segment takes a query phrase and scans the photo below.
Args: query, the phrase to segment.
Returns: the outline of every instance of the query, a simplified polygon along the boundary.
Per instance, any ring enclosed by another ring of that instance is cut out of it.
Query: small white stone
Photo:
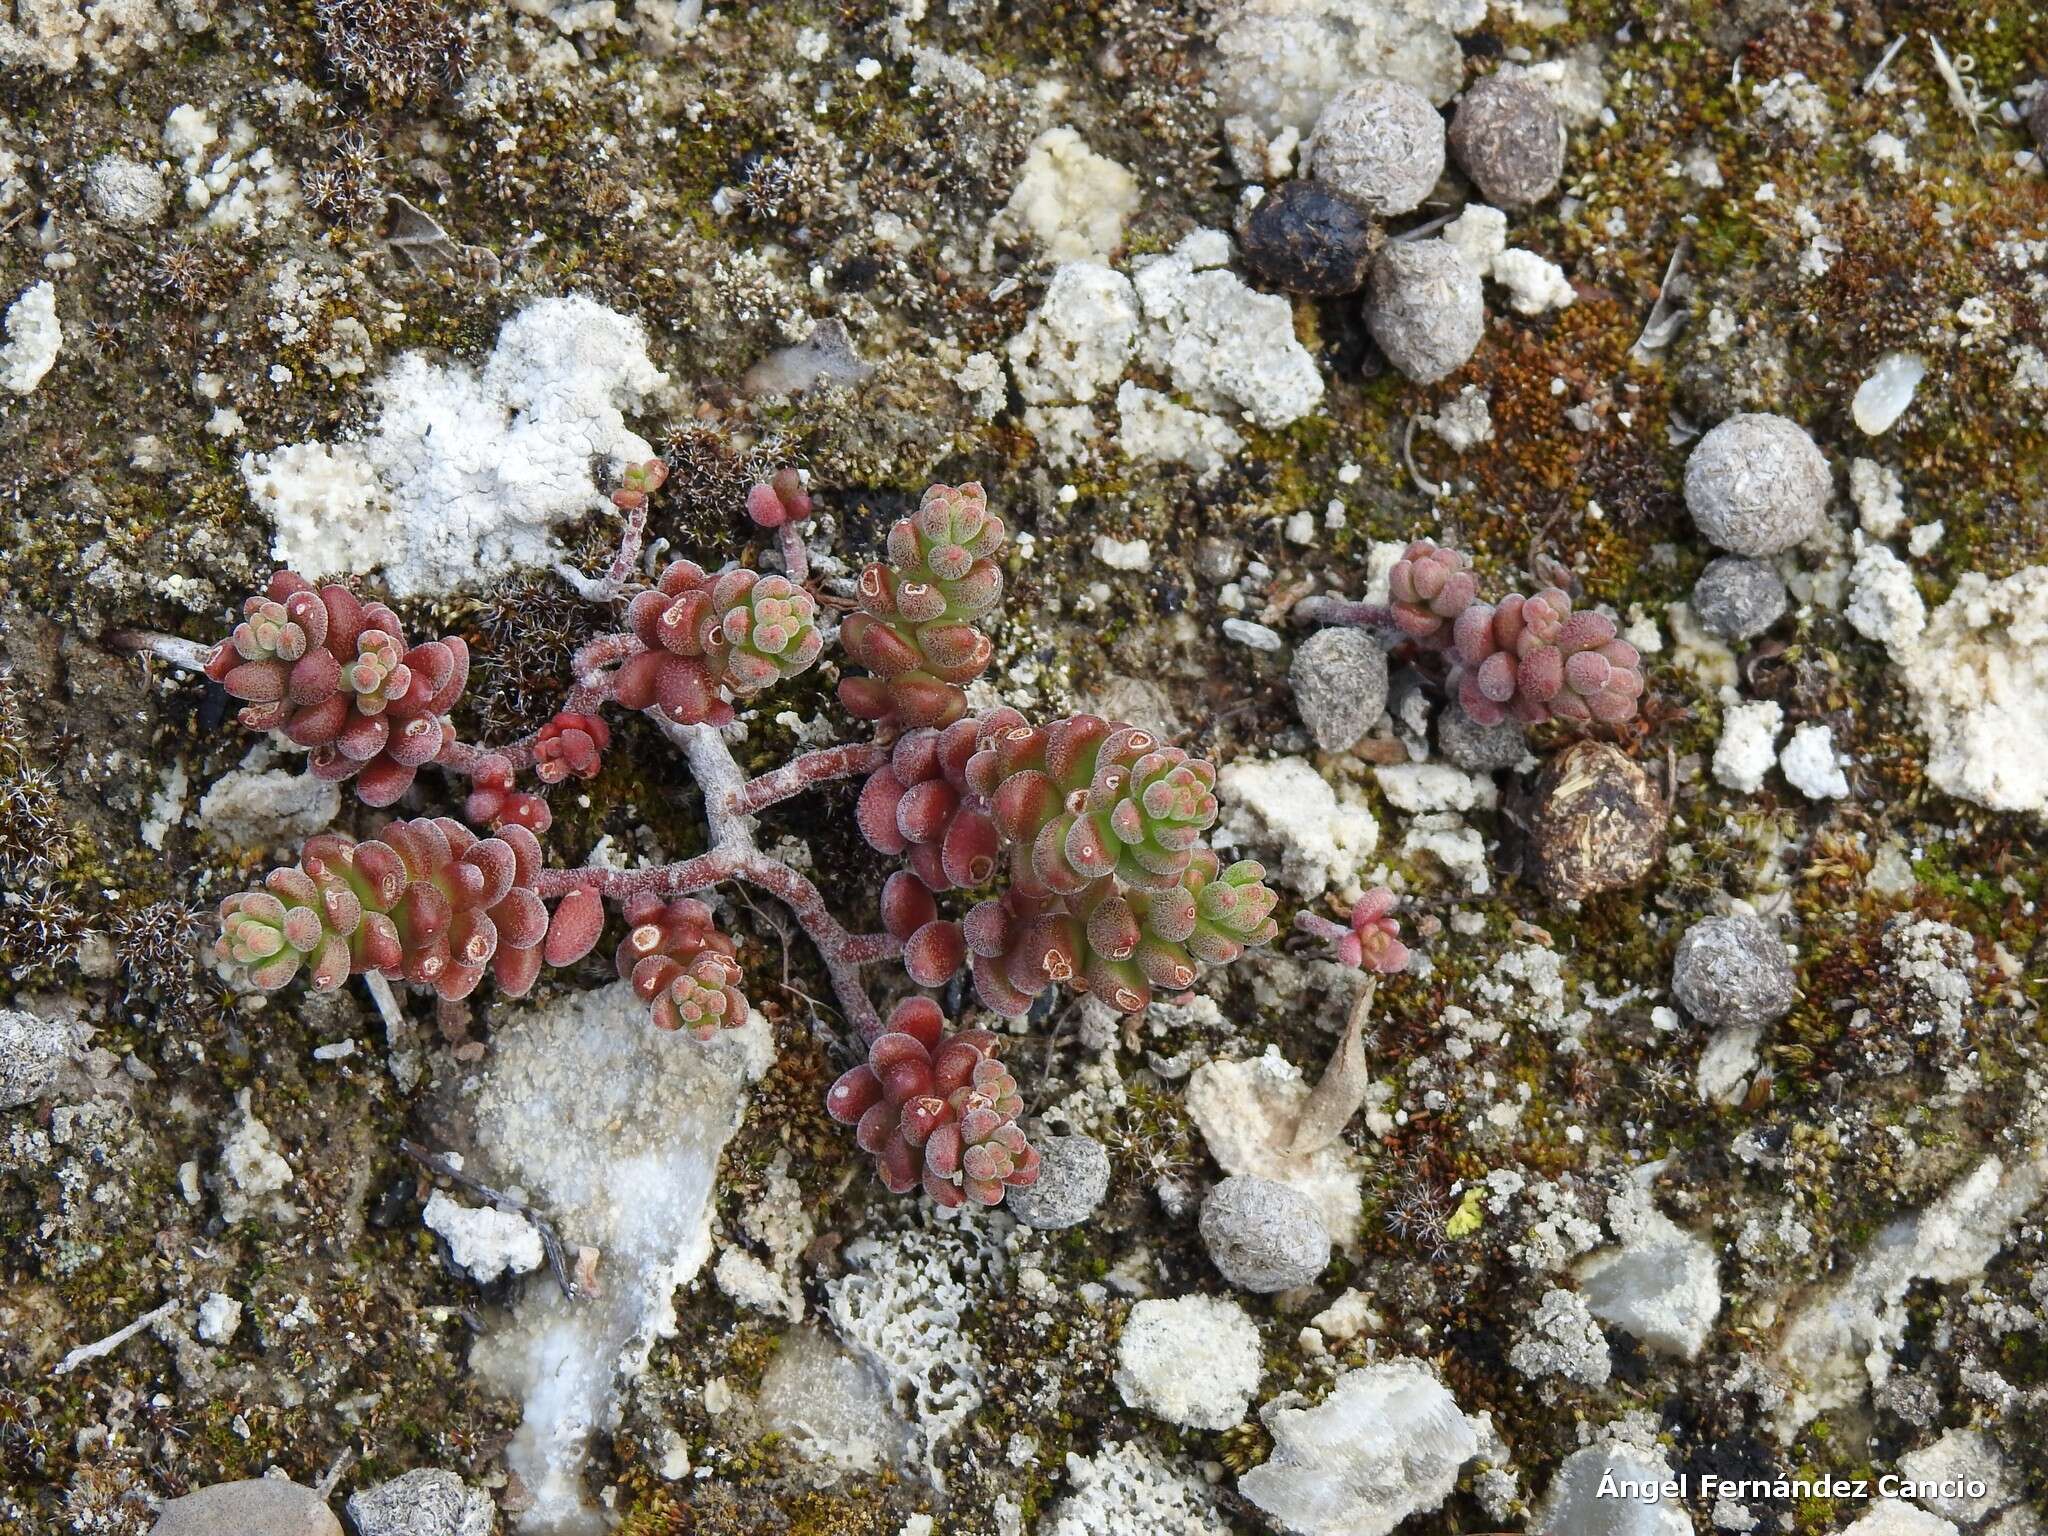
[[[1834,751],[1831,728],[1824,724],[1811,723],[1798,726],[1780,756],[1780,765],[1788,780],[1807,797],[1815,800],[1845,798],[1849,793],[1849,785]]]
[[[219,1345],[229,1343],[239,1328],[243,1313],[243,1306],[239,1301],[220,1292],[213,1292],[204,1299],[199,1307],[196,1331],[197,1337],[204,1342]]]
[[[1690,1359],[1696,1357],[1719,1314],[1722,1298],[1713,1248],[1653,1209],[1622,1245],[1597,1252],[1581,1262],[1578,1271],[1580,1289],[1593,1315],[1630,1333],[1654,1350]]]
[[[539,1232],[523,1216],[486,1207],[468,1207],[450,1198],[444,1191],[435,1190],[423,1212],[424,1224],[448,1240],[454,1262],[481,1283],[489,1283],[505,1273],[522,1274],[537,1268],[546,1257]]]
[[[1192,1295],[1177,1298],[1143,1300],[1134,1305],[1119,1341],[1116,1383],[1126,1405],[1184,1426],[1209,1430],[1228,1429],[1242,1421],[1263,1372],[1259,1331],[1240,1305],[1231,1299]]]
[[[1727,694],[1722,732],[1713,757],[1713,775],[1720,784],[1742,793],[1756,792],[1776,760],[1775,740],[1782,723],[1782,708],[1774,701],[1737,701]]]
[[[1914,353],[1894,352],[1885,355],[1857,389],[1852,404],[1852,413],[1859,429],[1871,436],[1881,435],[1894,425],[1910,405],[1926,370],[1925,362]]]
[[[1150,570],[1152,563],[1152,556],[1149,542],[1142,538],[1125,541],[1106,534],[1099,534],[1094,542],[1093,551],[1099,561],[1113,569],[1132,572]]]
[[[1283,648],[1284,640],[1276,631],[1266,625],[1238,618],[1230,618],[1223,621],[1221,629],[1226,638],[1255,650],[1266,652],[1275,652]]]
[[[29,286],[11,303],[0,326],[8,339],[0,347],[0,385],[18,396],[33,392],[55,364],[62,344],[62,328],[56,313],[54,286],[47,280]]]

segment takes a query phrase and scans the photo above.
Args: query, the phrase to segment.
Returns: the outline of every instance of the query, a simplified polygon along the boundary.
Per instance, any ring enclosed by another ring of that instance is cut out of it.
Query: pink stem
[[[643,642],[629,633],[601,635],[579,648],[572,661],[573,685],[556,712],[593,713],[613,700],[613,676],[607,668],[644,650]],[[447,771],[465,777],[473,775],[478,765],[487,757],[505,758],[516,771],[533,765],[539,734],[538,730],[497,748],[482,747],[460,742],[448,743],[434,761]]]
[[[645,502],[640,506],[625,513],[619,547],[603,576],[596,578],[587,577],[567,564],[558,564],[554,569],[588,602],[609,603],[622,595],[639,562],[648,512]]]
[[[735,796],[731,806],[738,815],[749,815],[801,793],[810,787],[834,780],[869,774],[888,760],[888,750],[872,743],[854,743],[807,753],[780,768],[749,780]]]
[[[1347,925],[1337,923],[1316,913],[1304,910],[1295,915],[1294,926],[1298,931],[1325,941],[1334,942],[1351,932]]]
[[[1354,601],[1333,596],[1321,595],[1303,598],[1293,607],[1292,616],[1297,622],[1336,626],[1393,628],[1398,626],[1389,606]]]
[[[790,581],[800,585],[807,580],[809,573],[807,546],[797,524],[785,522],[779,530],[779,543],[786,574]]]

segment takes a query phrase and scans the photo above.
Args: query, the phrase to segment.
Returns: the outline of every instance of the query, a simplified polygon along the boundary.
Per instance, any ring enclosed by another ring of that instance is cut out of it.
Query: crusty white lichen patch
[[[641,322],[579,295],[536,300],[507,321],[490,356],[477,368],[406,353],[372,386],[380,412],[360,441],[295,443],[243,456],[242,471],[253,499],[274,523],[273,554],[309,579],[382,568],[385,586],[399,598],[448,590],[507,567],[548,563],[560,555],[553,533],[561,524],[609,505],[592,474],[593,460],[615,468],[651,457],[650,444],[626,427],[624,412],[641,408],[668,380],[649,357]]]

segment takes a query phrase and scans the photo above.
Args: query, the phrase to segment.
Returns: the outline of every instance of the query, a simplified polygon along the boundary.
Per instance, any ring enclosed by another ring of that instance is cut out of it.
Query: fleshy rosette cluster
[[[814,598],[786,578],[732,566],[712,577],[694,563],[683,559],[666,566],[655,587],[637,594],[628,608],[628,625],[646,649],[620,665],[615,677],[615,697],[623,707],[637,711],[658,704],[674,722],[723,726],[735,717],[729,698],[749,695],[809,668],[822,649]]]
[[[443,999],[465,998],[489,972],[510,997],[529,991],[543,963],[568,964],[594,945],[603,920],[594,898],[565,897],[552,913],[531,887],[544,862],[538,841],[521,826],[507,827],[502,835],[483,839],[451,818],[394,821],[374,839],[358,842],[338,834],[319,834],[306,843],[298,865],[271,871],[260,889],[231,896],[222,902],[215,957],[229,976],[264,991],[279,990],[303,970],[315,990],[332,990],[352,975],[371,971],[431,988]]]
[[[1159,740],[1148,731],[1083,714],[1038,727],[1019,724],[988,730],[965,772],[970,786],[987,799],[995,826],[1012,850],[1012,880],[1026,894],[1074,894],[1108,875],[1132,886],[1163,889],[1176,885],[1218,811],[1213,766]]]
[[[976,626],[999,602],[1004,582],[992,558],[1005,540],[1005,526],[987,507],[982,486],[974,482],[957,488],[937,484],[927,489],[915,514],[894,524],[887,539],[887,561],[868,565],[859,581],[860,610],[846,617],[839,634],[849,656],[873,675],[847,677],[839,684],[839,700],[856,717],[890,725],[943,727],[964,717],[967,706],[962,686],[983,673],[992,656],[992,643]]]
[[[738,985],[743,976],[731,940],[716,928],[711,910],[702,902],[686,897],[665,900],[657,895],[640,895],[627,900],[623,914],[630,928],[615,954],[617,972],[650,1007],[651,1022],[663,1030],[687,1032],[700,1041],[709,1041],[721,1030],[745,1024],[749,1007]]]
[[[583,779],[593,778],[601,768],[603,751],[610,745],[610,732],[603,720],[594,713],[561,711],[537,732],[534,744],[535,773],[543,783],[559,783],[572,776]]]
[[[275,730],[310,750],[309,767],[328,780],[355,780],[358,797],[373,808],[391,805],[409,788],[419,767],[434,760],[455,737],[446,716],[466,686],[470,656],[462,639],[452,636],[408,647],[399,618],[384,603],[364,602],[339,584],[316,588],[290,570],[274,573],[263,594],[246,600],[243,619],[207,659],[205,672],[245,705],[239,717],[250,729]]]
[[[1464,710],[1478,723],[1491,726],[1511,717],[1529,725],[1553,718],[1579,722],[1619,723],[1635,716],[1644,687],[1640,656],[1604,614],[1574,609],[1569,594],[1553,585],[1527,597],[1515,593],[1496,605],[1480,602],[1468,556],[1425,539],[1410,544],[1388,575],[1394,622],[1407,637],[1428,649],[1449,651],[1455,659],[1452,681]]]
[[[1013,1077],[1000,1061],[998,1037],[980,1029],[948,1033],[942,1012],[929,998],[912,997],[899,1004],[870,1048],[868,1060],[843,1074],[827,1093],[827,1111],[840,1123],[856,1126],[856,1143],[873,1157],[884,1186],[898,1194],[920,1186],[937,1204],[955,1208],[970,1200],[989,1207],[1001,1202],[1007,1190],[1035,1184],[1041,1163],[1015,1121],[1024,1108]]]
[[[1021,1017],[1046,987],[1063,983],[1098,996],[1122,1013],[1145,1009],[1156,990],[1181,991],[1193,984],[1199,964],[1226,965],[1249,947],[1269,943],[1278,931],[1272,916],[1278,897],[1264,882],[1264,867],[1249,859],[1226,866],[1206,846],[1193,849],[1178,880],[1163,888],[1123,888],[1114,877],[1104,877],[1071,894],[1033,894],[1019,885],[974,907],[961,924],[978,997],[995,1013]]]
[[[1400,937],[1398,923],[1391,915],[1398,900],[1391,890],[1383,886],[1370,889],[1353,907],[1346,927],[1336,933],[1332,940],[1333,955],[1340,963],[1379,975],[1394,975],[1405,969],[1411,954]]]

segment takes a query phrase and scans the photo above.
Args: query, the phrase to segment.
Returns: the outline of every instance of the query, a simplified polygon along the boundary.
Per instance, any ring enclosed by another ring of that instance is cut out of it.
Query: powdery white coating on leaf
[[[1240,1305],[1226,1298],[1191,1295],[1172,1299],[1148,1299],[1135,1303],[1120,1338],[1115,1381],[1125,1405],[1180,1425],[1207,1430],[1226,1430],[1242,1421],[1263,1371],[1259,1331]]]
[[[1480,1449],[1477,1430],[1430,1368],[1416,1361],[1394,1360],[1342,1373],[1322,1403],[1305,1409],[1280,1398],[1260,1414],[1275,1440],[1271,1458],[1239,1478],[1239,1492],[1289,1530],[1304,1536],[1384,1536],[1410,1515],[1438,1508],[1454,1489],[1460,1468]]]
[[[1708,1243],[1682,1230],[1660,1213],[1652,1212],[1622,1245],[1592,1254],[1577,1267],[1581,1293],[1592,1316],[1632,1334],[1653,1350],[1690,1359],[1696,1357],[1719,1314],[1722,1300],[1714,1251]]]
[[[523,1216],[486,1207],[468,1207],[436,1189],[423,1211],[424,1224],[448,1240],[454,1262],[481,1283],[489,1283],[505,1273],[522,1274],[539,1268],[545,1257],[540,1234]]]
[[[515,1012],[494,1032],[495,1052],[476,1099],[477,1145],[496,1183],[517,1183],[571,1246],[595,1246],[603,1254],[599,1297],[568,1302],[546,1273],[529,1278],[509,1322],[478,1341],[471,1365],[490,1385],[524,1402],[523,1422],[506,1455],[534,1499],[518,1526],[528,1536],[585,1536],[607,1528],[601,1513],[585,1504],[580,1477],[591,1431],[616,1424],[621,1388],[644,1370],[655,1340],[674,1334],[676,1290],[695,1277],[710,1253],[709,1206],[719,1157],[743,1110],[747,1084],[765,1070],[770,1054],[769,1030],[758,1014],[709,1044],[652,1028],[644,1004],[622,982]]]
[[[1228,1536],[1230,1528],[1217,1514],[1212,1496],[1200,1481],[1176,1469],[1136,1440],[1104,1447],[1088,1459],[1069,1452],[1065,1471],[1072,1490],[1055,1504],[1047,1520],[1038,1527],[1039,1536],[1102,1536],[1106,1533],[1129,1533],[1133,1536]]]
[[[1292,305],[1283,297],[1256,292],[1225,267],[1231,253],[1227,238],[1214,230],[1196,230],[1167,254],[1134,264],[1132,284],[1146,324],[1138,339],[1139,361],[1169,376],[1175,388],[1204,410],[1236,410],[1263,428],[1282,428],[1310,412],[1322,397],[1323,384],[1313,358],[1294,337]]]
[[[982,1403],[986,1362],[963,1324],[997,1274],[1000,1259],[971,1247],[966,1237],[939,1231],[914,1231],[880,1239],[864,1238],[845,1249],[849,1272],[828,1285],[828,1311],[838,1334],[879,1372],[895,1402],[909,1410],[913,1447],[927,1476],[941,1488],[945,1481],[938,1465],[939,1447],[969,1420]]]
[[[56,313],[54,285],[45,279],[28,287],[10,304],[0,325],[8,339],[0,347],[0,385],[16,395],[26,395],[34,391],[56,362],[62,343],[62,328]]]
[[[1371,813],[1359,805],[1340,803],[1327,781],[1304,758],[1290,757],[1232,763],[1219,774],[1217,792],[1225,807],[1213,845],[1238,857],[1278,858],[1276,880],[1305,896],[1315,896],[1332,887],[1343,889],[1357,882],[1359,870],[1378,844],[1378,826]]]
[[[552,534],[556,525],[610,505],[590,472],[593,458],[616,467],[652,457],[651,447],[625,426],[624,411],[638,408],[668,381],[648,357],[646,333],[638,321],[580,296],[538,299],[507,321],[489,358],[478,369],[405,353],[373,387],[380,414],[360,443],[294,444],[243,458],[242,471],[253,498],[275,523],[274,557],[311,579],[382,567],[388,589],[398,598],[449,590],[492,570],[550,562],[560,555]]]
[[[1313,1201],[1333,1242],[1347,1246],[1356,1239],[1362,1219],[1361,1175],[1347,1146],[1340,1139],[1305,1155],[1291,1151],[1291,1142],[1311,1089],[1298,1069],[1271,1047],[1263,1055],[1244,1061],[1207,1061],[1190,1076],[1184,1105],[1215,1161],[1228,1174],[1252,1175],[1288,1185]]]
[[[1817,1415],[1853,1404],[1886,1379],[1909,1324],[1906,1301],[1909,1289],[1920,1280],[1946,1285],[1978,1277],[2005,1246],[2019,1224],[2048,1194],[2048,1140],[2035,1124],[2026,1128],[2029,1140],[2011,1159],[1990,1155],[1920,1211],[1898,1216],[1878,1233],[1845,1277],[1828,1286],[1793,1315],[1782,1336],[1776,1361],[1795,1386],[1778,1415],[1777,1434],[1788,1444]]]
[[[1106,258],[1121,241],[1125,221],[1140,203],[1136,179],[1126,167],[1093,151],[1078,131],[1068,125],[1046,129],[1033,141],[1018,182],[1001,216],[1005,223],[1030,235],[1053,262]]]

